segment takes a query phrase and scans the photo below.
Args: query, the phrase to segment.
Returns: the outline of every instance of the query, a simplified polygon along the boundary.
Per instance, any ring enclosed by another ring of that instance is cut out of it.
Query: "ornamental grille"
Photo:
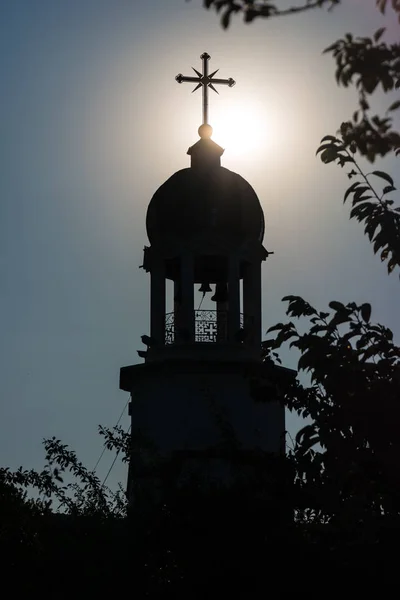
[[[210,343],[222,342],[227,340],[227,329],[228,311],[206,310],[194,310],[195,337],[195,342]],[[183,342],[185,339],[185,330],[179,331],[179,318],[174,312],[166,313],[165,330],[165,344],[171,344],[175,343],[175,339],[176,333],[180,333],[179,337]],[[245,321],[247,321],[242,313],[240,315],[240,328],[243,328]]]

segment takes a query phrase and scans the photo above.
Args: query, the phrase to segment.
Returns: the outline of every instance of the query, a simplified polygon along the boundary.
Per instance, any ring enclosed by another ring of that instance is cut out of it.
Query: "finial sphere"
[[[213,131],[212,127],[208,124],[202,124],[198,129],[198,133],[200,137],[200,138],[204,139],[205,138],[211,138]]]

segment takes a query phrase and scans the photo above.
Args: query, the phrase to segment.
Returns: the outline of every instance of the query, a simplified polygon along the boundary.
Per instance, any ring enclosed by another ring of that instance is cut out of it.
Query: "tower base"
[[[165,361],[122,367],[120,378],[120,388],[131,393],[132,399],[130,406],[132,446],[128,482],[128,495],[132,503],[144,504],[162,499],[164,489],[173,485],[181,486],[190,483],[204,488],[217,485],[226,487],[255,475],[259,461],[267,454],[278,456],[285,453],[285,408],[277,399],[276,388],[271,380],[271,370],[267,371],[263,363],[175,360]],[[267,391],[262,402],[255,400],[257,387],[261,383]],[[283,376],[294,373],[287,369],[276,367]]]

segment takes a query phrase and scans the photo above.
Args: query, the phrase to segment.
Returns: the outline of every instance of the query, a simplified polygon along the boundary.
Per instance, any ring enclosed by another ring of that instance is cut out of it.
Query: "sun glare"
[[[249,108],[244,104],[232,106],[225,110],[216,111],[212,118],[213,134],[213,140],[224,148],[232,156],[245,156],[245,155],[266,150],[271,143],[271,137],[274,137],[273,125],[267,122],[265,107],[262,111],[256,106]]]

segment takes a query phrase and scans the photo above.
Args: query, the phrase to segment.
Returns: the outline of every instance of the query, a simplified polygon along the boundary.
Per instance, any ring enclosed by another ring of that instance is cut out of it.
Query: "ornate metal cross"
[[[219,93],[213,85],[218,84],[227,85],[232,88],[236,83],[232,78],[226,79],[214,78],[215,74],[219,71],[219,69],[208,75],[208,62],[211,57],[207,53],[203,53],[200,58],[203,60],[203,73],[201,73],[192,67],[192,68],[197,75],[197,77],[184,76],[181,74],[176,75],[176,81],[179,83],[188,82],[197,84],[193,91],[194,92],[201,87],[202,91],[203,117],[203,124],[208,126],[208,88],[211,88],[214,92]]]

